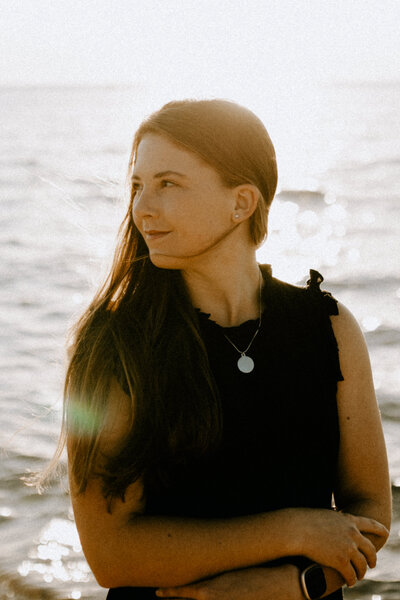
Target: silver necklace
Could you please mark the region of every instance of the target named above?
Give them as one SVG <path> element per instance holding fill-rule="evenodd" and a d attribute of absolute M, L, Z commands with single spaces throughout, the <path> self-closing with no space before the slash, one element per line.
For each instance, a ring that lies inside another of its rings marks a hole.
<path fill-rule="evenodd" d="M 253 371 L 254 367 L 254 361 L 251 357 L 246 355 L 259 331 L 261 327 L 262 318 L 261 301 L 261 285 L 262 279 L 261 272 L 260 270 L 259 291 L 259 322 L 258 327 L 246 349 L 242 351 L 232 342 L 226 334 L 223 334 L 228 341 L 241 355 L 237 362 L 238 369 L 243 373 L 249 373 Z"/>

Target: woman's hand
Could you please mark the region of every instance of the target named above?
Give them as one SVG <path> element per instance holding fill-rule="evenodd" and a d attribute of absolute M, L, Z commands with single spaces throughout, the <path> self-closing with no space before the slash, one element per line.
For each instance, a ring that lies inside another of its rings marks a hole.
<path fill-rule="evenodd" d="M 376 550 L 372 542 L 362 533 L 368 533 L 380 536 L 387 536 L 387 530 L 383 525 L 372 519 L 325 509 L 294 509 L 296 522 L 303 535 L 299 542 L 299 554 L 306 556 L 312 560 L 335 570 L 343 577 L 345 583 L 350 587 L 363 578 L 369 565 L 372 569 L 376 564 Z M 183 598 L 187 600 L 258 600 L 304 600 L 299 583 L 299 569 L 292 564 L 275 567 L 255 567 L 227 572 L 217 576 L 187 585 L 158 589 L 156 595 L 162 598 Z M 329 583 L 330 593 L 344 584 L 334 572 L 327 568 L 326 572 L 336 576 Z"/>
<path fill-rule="evenodd" d="M 159 598 L 181 598 L 193 600 L 243 600 L 243 597 L 247 600 L 303 600 L 299 580 L 299 569 L 292 564 L 268 568 L 251 568 L 228 572 L 212 578 L 184 586 L 158 589 L 156 593 Z"/>
<path fill-rule="evenodd" d="M 352 586 L 364 577 L 368 567 L 372 568 L 376 567 L 376 548 L 364 534 L 371 534 L 387 538 L 388 532 L 384 526 L 373 519 L 325 509 L 300 509 L 295 516 L 299 529 L 293 530 L 296 537 L 296 531 L 301 531 L 302 535 L 298 540 L 297 554 L 306 556 L 317 563 L 333 568 L 340 573 L 348 586 Z"/>

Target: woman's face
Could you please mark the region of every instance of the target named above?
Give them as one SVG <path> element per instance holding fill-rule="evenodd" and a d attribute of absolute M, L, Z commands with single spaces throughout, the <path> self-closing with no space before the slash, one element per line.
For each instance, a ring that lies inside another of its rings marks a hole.
<path fill-rule="evenodd" d="M 164 136 L 156 134 L 145 134 L 139 144 L 132 177 L 132 185 L 136 192 L 132 209 L 134 222 L 147 244 L 151 261 L 157 266 L 164 268 L 185 268 L 200 258 L 208 257 L 229 235 L 237 227 L 234 221 L 235 201 L 235 191 L 223 184 L 218 173 L 211 167 L 194 154 L 171 142 Z"/>

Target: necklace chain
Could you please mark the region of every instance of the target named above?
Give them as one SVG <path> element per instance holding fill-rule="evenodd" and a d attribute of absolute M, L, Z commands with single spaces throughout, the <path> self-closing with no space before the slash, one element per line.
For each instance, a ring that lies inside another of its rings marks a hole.
<path fill-rule="evenodd" d="M 260 269 L 259 290 L 259 323 L 257 329 L 253 335 L 251 340 L 246 349 L 242 351 L 232 342 L 229 337 L 225 334 L 224 335 L 228 342 L 240 353 L 241 357 L 238 361 L 238 367 L 240 371 L 245 372 L 251 372 L 254 367 L 254 362 L 251 358 L 246 356 L 246 354 L 250 348 L 259 331 L 261 327 L 262 321 L 262 310 L 261 308 L 262 304 L 261 299 L 261 287 L 262 280 L 261 271 Z M 242 360 L 242 359 L 244 359 L 244 365 Z"/>

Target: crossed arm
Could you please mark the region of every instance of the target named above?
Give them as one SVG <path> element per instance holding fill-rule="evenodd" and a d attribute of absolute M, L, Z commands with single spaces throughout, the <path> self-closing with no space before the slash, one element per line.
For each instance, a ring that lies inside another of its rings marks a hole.
<path fill-rule="evenodd" d="M 351 585 L 364 577 L 367 567 L 375 566 L 376 552 L 386 541 L 390 524 L 391 504 L 386 454 L 378 409 L 375 398 L 368 355 L 362 333 L 350 313 L 341 306 L 340 315 L 332 319 L 340 351 L 341 366 L 344 377 L 338 388 L 338 404 L 341 437 L 338 470 L 339 475 L 335 492 L 336 504 L 341 512 L 315 509 L 285 509 L 257 515 L 226 520 L 201 520 L 147 516 L 143 514 L 145 502 L 141 483 L 137 482 L 128 488 L 125 502 L 116 500 L 109 515 L 98 481 L 93 479 L 83 494 L 76 494 L 72 475 L 70 479 L 72 499 L 77 527 L 86 557 L 100 585 L 105 587 L 136 586 L 159 587 L 159 596 L 219 600 L 249 599 L 299 600 L 303 598 L 300 590 L 297 567 L 287 565 L 271 568 L 254 568 L 260 564 L 287 556 L 303 555 L 324 566 L 329 593 L 345 584 Z M 116 383 L 110 397 L 111 414 L 110 425 L 103 439 L 104 450 L 111 448 L 124 434 L 124 395 Z M 69 440 L 69 452 L 74 447 Z"/>

